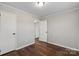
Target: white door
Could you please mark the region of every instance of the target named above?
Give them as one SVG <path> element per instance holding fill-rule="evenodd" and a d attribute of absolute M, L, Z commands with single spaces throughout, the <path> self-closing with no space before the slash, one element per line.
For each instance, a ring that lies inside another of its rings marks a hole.
<path fill-rule="evenodd" d="M 1 12 L 1 35 L 0 44 L 1 54 L 3 54 L 9 52 L 13 50 L 15 50 L 16 46 L 16 15 L 12 13 L 6 12 Z"/>
<path fill-rule="evenodd" d="M 39 22 L 40 28 L 40 39 L 39 40 L 46 42 L 47 42 L 47 20 L 42 20 Z"/>
<path fill-rule="evenodd" d="M 39 23 L 37 23 L 39 22 L 35 23 L 35 38 L 39 38 Z"/>

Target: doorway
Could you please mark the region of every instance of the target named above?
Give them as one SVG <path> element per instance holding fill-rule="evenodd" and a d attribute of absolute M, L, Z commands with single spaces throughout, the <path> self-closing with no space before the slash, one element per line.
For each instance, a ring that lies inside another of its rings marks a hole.
<path fill-rule="evenodd" d="M 41 20 L 39 23 L 39 29 L 40 33 L 39 36 L 39 40 L 42 41 L 47 42 L 47 20 Z"/>

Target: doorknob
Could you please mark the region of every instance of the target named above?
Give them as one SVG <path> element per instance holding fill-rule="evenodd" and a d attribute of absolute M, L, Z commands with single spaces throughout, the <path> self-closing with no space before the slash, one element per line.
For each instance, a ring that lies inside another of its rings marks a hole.
<path fill-rule="evenodd" d="M 15 35 L 15 33 L 12 34 Z"/>

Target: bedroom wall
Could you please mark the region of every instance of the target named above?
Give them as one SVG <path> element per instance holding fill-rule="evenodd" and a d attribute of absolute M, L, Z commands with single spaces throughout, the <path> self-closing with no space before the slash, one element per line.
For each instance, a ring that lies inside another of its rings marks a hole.
<path fill-rule="evenodd" d="M 66 47 L 79 50 L 79 10 L 75 10 L 73 11 L 64 13 L 54 14 L 56 15 L 51 15 L 44 17 L 48 20 L 48 24 L 47 22 L 48 26 L 48 42 L 54 44 L 55 44 Z"/>

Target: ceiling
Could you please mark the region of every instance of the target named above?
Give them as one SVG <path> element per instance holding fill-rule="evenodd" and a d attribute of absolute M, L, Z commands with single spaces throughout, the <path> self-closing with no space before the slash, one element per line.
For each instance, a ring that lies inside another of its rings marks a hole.
<path fill-rule="evenodd" d="M 35 3 L 36 2 L 0 2 L 14 7 L 15 7 L 24 11 L 29 12 L 38 16 L 46 16 L 52 14 L 56 12 L 58 12 L 71 9 L 76 8 L 78 8 L 79 6 L 79 2 L 46 2 L 46 4 L 42 7 L 37 7 Z"/>

